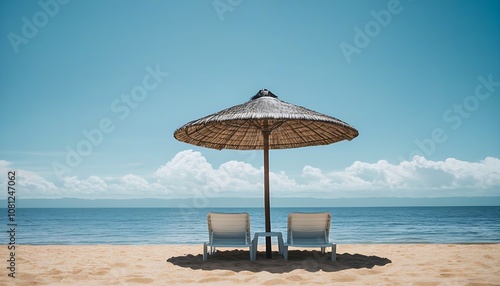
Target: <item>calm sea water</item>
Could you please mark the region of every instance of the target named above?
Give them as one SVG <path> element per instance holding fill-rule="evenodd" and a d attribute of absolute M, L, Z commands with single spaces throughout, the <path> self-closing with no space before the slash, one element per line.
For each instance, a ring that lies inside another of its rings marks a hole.
<path fill-rule="evenodd" d="M 16 243 L 40 245 L 45 244 L 200 244 L 208 238 L 206 216 L 208 211 L 225 212 L 249 212 L 251 219 L 251 232 L 264 231 L 264 210 L 260 208 L 189 209 L 167 208 L 56 208 L 52 209 L 40 208 L 18 208 L 16 215 Z M 272 230 L 286 233 L 287 213 L 297 211 L 308 212 L 327 211 L 332 214 L 331 239 L 339 244 L 360 243 L 500 243 L 500 207 L 378 207 L 374 208 L 275 208 L 271 209 L 272 223 Z M 6 209 L 2 217 L 2 228 L 7 228 Z M 7 242 L 7 233 L 2 230 L 2 241 Z"/>

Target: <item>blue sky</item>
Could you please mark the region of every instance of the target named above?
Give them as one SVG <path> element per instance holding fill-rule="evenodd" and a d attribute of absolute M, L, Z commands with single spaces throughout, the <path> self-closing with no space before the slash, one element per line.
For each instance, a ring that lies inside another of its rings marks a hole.
<path fill-rule="evenodd" d="M 262 197 L 262 153 L 258 151 L 210 150 L 176 141 L 172 132 L 187 122 L 248 100 L 260 89 L 268 88 L 282 100 L 339 118 L 358 129 L 360 136 L 351 141 L 325 146 L 270 151 L 271 194 L 278 197 L 435 197 L 500 195 L 500 1 L 287 1 L 203 0 L 193 1 L 65 1 L 61 0 L 19 1 L 0 1 L 0 119 L 2 123 L 0 147 L 0 171 L 17 170 L 20 198 L 181 198 L 197 196 Z"/>

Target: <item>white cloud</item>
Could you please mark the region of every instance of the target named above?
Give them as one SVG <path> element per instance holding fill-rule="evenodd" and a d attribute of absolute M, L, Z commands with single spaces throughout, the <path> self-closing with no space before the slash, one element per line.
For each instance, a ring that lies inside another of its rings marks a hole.
<path fill-rule="evenodd" d="M 249 196 L 254 196 L 257 190 L 262 189 L 262 181 L 263 175 L 262 170 L 255 168 L 248 163 L 233 161 L 226 162 L 216 169 L 202 156 L 200 152 L 195 152 L 190 150 L 180 152 L 170 161 L 166 165 L 159 168 L 155 173 L 155 177 L 159 183 L 167 187 L 178 197 L 209 196 L 226 196 L 246 194 Z"/>
<path fill-rule="evenodd" d="M 292 179 L 284 172 L 270 172 L 271 195 L 277 197 L 370 197 L 374 196 L 427 197 L 500 195 L 500 159 L 488 157 L 478 162 L 470 162 L 449 158 L 443 161 L 432 161 L 416 155 L 411 161 L 404 161 L 398 164 L 392 164 L 384 160 L 373 163 L 357 161 L 342 170 L 326 172 L 313 166 L 304 166 L 301 176 Z M 96 199 L 101 198 L 196 198 L 233 196 L 244 197 L 263 197 L 263 168 L 253 166 L 245 162 L 229 161 L 222 164 L 217 168 L 211 165 L 201 153 L 190 150 L 178 152 L 170 161 L 148 176 L 129 174 L 118 177 L 107 177 L 91 176 L 85 179 L 74 177 L 65 177 L 62 182 L 53 183 L 33 172 L 20 170 L 17 182 L 23 198 L 50 198 L 67 197 Z M 5 174 L 13 166 L 11 162 L 0 160 L 0 171 Z M 6 183 L 6 179 L 3 175 L 0 182 Z"/>
<path fill-rule="evenodd" d="M 58 191 L 57 186 L 53 183 L 48 181 L 42 177 L 34 173 L 24 171 L 19 174 L 18 181 L 19 188 L 17 188 L 21 190 L 20 197 L 45 196 L 51 197 L 49 196 L 57 195 Z"/>
<path fill-rule="evenodd" d="M 25 170 L 20 170 L 16 168 L 12 167 L 13 163 L 4 160 L 0 160 L 0 174 L 3 174 L 0 178 L 0 185 L 7 185 L 7 172 L 11 171 L 15 171 L 15 183 L 14 187 L 16 192 L 16 197 L 21 198 L 48 197 L 52 197 L 55 195 L 57 196 L 59 190 L 55 184 L 48 181 L 39 175 L 33 172 Z M 7 192 L 2 192 L 4 196 L 0 196 L 0 198 L 7 198 Z"/>
<path fill-rule="evenodd" d="M 393 195 L 404 196 L 411 194 L 419 194 L 423 196 L 439 196 L 468 195 L 473 196 L 488 190 L 493 194 L 499 194 L 500 184 L 500 159 L 489 157 L 479 162 L 468 162 L 450 158 L 444 161 L 432 161 L 416 155 L 411 161 L 404 161 L 398 164 L 391 164 L 384 160 L 373 163 L 369 163 L 356 161 L 350 166 L 341 171 L 324 174 L 319 170 L 311 171 L 311 167 L 304 167 L 303 176 L 312 176 L 325 183 L 321 185 L 321 189 L 327 189 L 353 191 L 360 191 L 376 196 L 384 195 L 384 191 Z"/>
<path fill-rule="evenodd" d="M 5 160 L 0 160 L 0 168 L 3 170 L 7 170 L 7 167 L 11 165 L 11 163 Z"/>

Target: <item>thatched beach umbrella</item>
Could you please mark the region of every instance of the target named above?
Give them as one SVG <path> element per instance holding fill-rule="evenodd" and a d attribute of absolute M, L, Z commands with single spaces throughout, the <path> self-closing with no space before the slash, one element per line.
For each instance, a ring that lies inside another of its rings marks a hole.
<path fill-rule="evenodd" d="M 351 140 L 358 136 L 358 131 L 343 121 L 314 111 L 279 100 L 276 96 L 267 89 L 261 90 L 246 103 L 225 109 L 221 111 L 190 122 L 176 130 L 174 136 L 177 140 L 195 145 L 219 150 L 224 149 L 251 150 L 260 149 L 264 150 L 264 187 L 265 209 L 265 231 L 271 233 L 269 189 L 269 149 L 280 149 L 319 145 L 325 145 L 345 140 Z M 271 238 L 266 237 L 266 256 L 271 259 Z"/>

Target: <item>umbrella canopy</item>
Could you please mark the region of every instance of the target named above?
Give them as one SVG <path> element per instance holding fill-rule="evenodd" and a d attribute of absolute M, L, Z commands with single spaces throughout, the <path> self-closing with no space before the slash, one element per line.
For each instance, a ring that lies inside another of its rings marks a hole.
<path fill-rule="evenodd" d="M 195 145 L 219 150 L 224 149 L 250 150 L 259 149 L 264 149 L 264 142 L 262 132 L 266 130 L 272 134 L 269 138 L 269 149 L 280 149 L 329 144 L 344 140 L 351 140 L 358 136 L 358 131 L 346 123 L 336 118 L 319 113 L 303 107 L 294 105 L 280 100 L 268 90 L 264 89 L 259 91 L 251 100 L 243 104 L 235 106 L 190 122 L 175 131 L 174 136 L 177 140 Z"/>
<path fill-rule="evenodd" d="M 269 164 L 268 153 L 269 149 L 295 148 L 308 146 L 325 145 L 345 140 L 351 140 L 358 136 L 358 131 L 348 124 L 336 118 L 322 114 L 306 108 L 288 103 L 278 99 L 276 95 L 266 89 L 261 90 L 246 103 L 234 106 L 185 124 L 174 132 L 174 137 L 180 141 L 195 145 L 219 150 L 224 149 L 251 150 L 260 149 L 264 150 L 264 187 L 266 232 L 271 232 L 270 217 L 269 186 Z M 271 242 L 269 236 L 266 240 L 267 257 L 271 258 Z"/>

